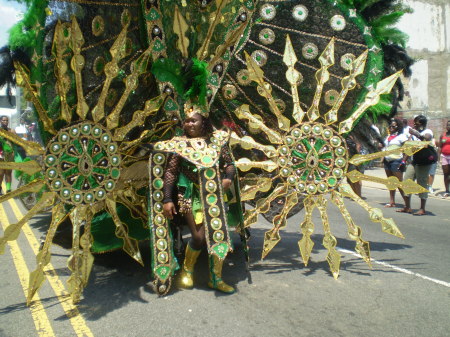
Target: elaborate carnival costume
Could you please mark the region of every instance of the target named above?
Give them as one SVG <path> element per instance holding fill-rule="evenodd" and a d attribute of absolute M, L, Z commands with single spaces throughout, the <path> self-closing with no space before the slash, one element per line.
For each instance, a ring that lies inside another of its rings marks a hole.
<path fill-rule="evenodd" d="M 334 277 L 338 276 L 340 259 L 327 217 L 325 196 L 329 194 L 344 216 L 350 237 L 356 241 L 356 250 L 369 262 L 369 247 L 344 205 L 342 196 L 349 196 L 369 212 L 371 219 L 382 224 L 383 232 L 402 236 L 392 219 L 385 219 L 380 211 L 354 195 L 344 181 L 345 175 L 354 181 L 373 178 L 348 170 L 348 163 L 357 164 L 385 156 L 386 152 L 348 158 L 345 137 L 351 130 L 360 128 L 366 110 L 373 115 L 391 110 L 384 97 L 395 86 L 401 95 L 400 71 L 410 64 L 401 46 L 405 36 L 390 26 L 403 15 L 405 9 L 394 0 L 279 0 L 275 1 L 237 0 L 149 0 L 61 1 L 27 0 L 30 6 L 22 21 L 11 30 L 9 67 L 3 65 L 0 81 L 2 85 L 6 68 L 14 70 L 16 83 L 24 88 L 35 108 L 45 148 L 0 129 L 0 135 L 23 147 L 28 155 L 42 156 L 42 160 L 31 160 L 25 163 L 0 163 L 0 168 L 18 169 L 36 177 L 30 183 L 0 198 L 0 203 L 23 193 L 41 192 L 42 196 L 25 217 L 8 227 L 0 241 L 0 254 L 8 241 L 15 240 L 26 220 L 51 205 L 52 218 L 45 241 L 37 257 L 37 266 L 30 276 L 28 304 L 44 280 L 44 268 L 50 261 L 50 247 L 57 228 L 67 216 L 71 221 L 73 237 L 68 286 L 74 303 L 79 301 L 82 290 L 87 284 L 94 257 L 91 253 L 120 248 L 142 264 L 138 241 L 151 237 L 154 247 L 152 260 L 159 293 L 167 293 L 176 263 L 170 252 L 170 236 L 165 218 L 158 214 L 159 203 L 152 204 L 152 232 L 148 230 L 147 199 L 149 181 L 153 201 L 162 197 L 162 171 L 167 152 L 175 152 L 198 168 L 201 191 L 208 193 L 201 201 L 212 256 L 223 257 L 231 250 L 216 166 L 220 147 L 228 136 L 218 131 L 214 136 L 218 141 L 215 159 L 203 154 L 196 158 L 178 148 L 165 148 L 176 133 L 175 121 L 187 96 L 203 97 L 217 125 L 233 121 L 237 126 L 229 136 L 237 167 L 242 171 L 253 171 L 241 179 L 242 200 L 256 203 L 256 207 L 245 214 L 245 226 L 252 226 L 259 214 L 270 215 L 274 227 L 264 235 L 263 257 L 277 244 L 288 215 L 305 208 L 306 215 L 301 227 L 300 251 L 306 265 L 312 249 L 312 209 L 318 207 L 324 226 L 324 245 L 329 251 L 327 258 Z M 407 194 L 420 191 L 415 183 L 376 179 L 391 189 L 401 187 Z M 189 82 L 182 72 L 195 57 L 208 71 L 192 72 Z M 148 158 L 141 145 L 163 141 L 151 158 L 151 180 L 148 174 Z M 411 154 L 427 144 L 403 145 L 398 151 Z M 250 149 L 260 153 L 261 161 L 246 159 Z M 190 80 L 206 76 L 206 81 Z M 207 86 L 195 86 L 199 81 Z M 361 138 L 366 135 L 362 127 Z"/>
<path fill-rule="evenodd" d="M 164 293 L 163 289 L 167 288 L 166 283 L 170 284 L 170 277 L 173 273 L 176 266 L 170 253 L 172 248 L 167 244 L 171 242 L 169 220 L 162 217 L 163 204 L 176 203 L 178 211 L 184 217 L 192 215 L 194 226 L 204 226 L 206 243 L 209 256 L 209 287 L 228 293 L 234 292 L 234 288 L 222 281 L 222 266 L 227 253 L 232 250 L 232 244 L 228 227 L 242 226 L 243 222 L 236 171 L 228 146 L 229 134 L 225 131 L 217 130 L 209 134 L 205 133 L 203 125 L 202 136 L 192 138 L 190 135 L 175 137 L 169 140 L 156 143 L 154 147 L 156 151 L 151 155 L 149 164 L 150 184 L 150 226 L 152 226 L 153 268 L 160 293 Z M 181 287 L 192 288 L 194 266 L 201 250 L 201 242 L 195 244 L 193 240 L 186 245 L 185 257 L 180 277 Z M 235 184 L 229 191 L 225 191 L 222 186 L 222 179 L 228 179 Z M 190 113 L 201 112 L 199 108 Z"/>

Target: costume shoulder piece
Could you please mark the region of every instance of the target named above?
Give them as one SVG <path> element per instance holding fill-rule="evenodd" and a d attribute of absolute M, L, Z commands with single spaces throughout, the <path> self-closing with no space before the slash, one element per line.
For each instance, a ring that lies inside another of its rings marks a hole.
<path fill-rule="evenodd" d="M 215 166 L 220 157 L 222 147 L 228 143 L 229 133 L 223 130 L 215 130 L 210 138 L 198 138 L 176 137 L 166 141 L 157 142 L 154 147 L 156 151 L 171 152 L 176 153 L 197 166 L 206 168 Z"/>

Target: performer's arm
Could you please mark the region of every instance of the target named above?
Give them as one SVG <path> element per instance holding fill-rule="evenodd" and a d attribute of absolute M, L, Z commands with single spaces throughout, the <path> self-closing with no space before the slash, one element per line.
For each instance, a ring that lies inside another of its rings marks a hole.
<path fill-rule="evenodd" d="M 226 190 L 231 186 L 233 180 L 236 173 L 236 168 L 234 165 L 232 157 L 228 146 L 224 146 L 222 150 L 221 159 L 223 163 L 225 170 L 225 175 L 223 180 L 222 178 L 222 185 L 225 191 Z"/>
<path fill-rule="evenodd" d="M 165 170 L 163 179 L 164 183 L 163 189 L 164 195 L 163 204 L 164 202 L 163 208 L 163 212 L 166 217 L 173 220 L 173 215 L 177 214 L 176 209 L 174 203 L 172 199 L 173 191 L 178 178 L 180 166 L 180 156 L 176 154 L 172 154 L 169 159 Z"/>

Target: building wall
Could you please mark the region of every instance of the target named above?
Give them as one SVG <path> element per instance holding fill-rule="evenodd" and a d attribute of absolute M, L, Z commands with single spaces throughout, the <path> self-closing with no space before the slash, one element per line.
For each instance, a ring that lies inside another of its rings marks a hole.
<path fill-rule="evenodd" d="M 402 103 L 400 111 L 401 116 L 408 119 L 411 126 L 414 115 L 423 114 L 429 118 L 429 126 L 434 132 L 437 137 L 443 132 L 446 122 L 450 117 L 450 0 L 405 0 L 404 3 L 408 5 L 415 11 L 411 14 L 406 14 L 397 26 L 409 35 L 408 52 L 416 61 L 412 68 L 413 74 L 410 79 L 405 81 L 406 99 Z"/>

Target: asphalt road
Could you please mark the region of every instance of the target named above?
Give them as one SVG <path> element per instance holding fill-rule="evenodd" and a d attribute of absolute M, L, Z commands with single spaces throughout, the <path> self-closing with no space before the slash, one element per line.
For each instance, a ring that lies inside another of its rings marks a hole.
<path fill-rule="evenodd" d="M 382 208 L 385 217 L 393 217 L 406 238 L 396 238 L 382 232 L 380 224 L 370 222 L 365 211 L 355 203 L 346 199 L 346 204 L 356 223 L 362 227 L 363 238 L 371 242 L 372 268 L 354 254 L 354 242 L 347 237 L 345 224 L 338 210 L 331 204 L 328 212 L 332 231 L 338 241 L 339 251 L 342 257 L 340 277 L 336 280 L 331 276 L 326 258 L 327 250 L 322 246 L 323 232 L 319 215 L 316 210 L 313 218 L 316 228 L 313 238 L 315 244 L 311 260 L 307 267 L 302 264 L 297 244 L 303 212 L 289 219 L 287 228 L 282 232 L 282 239 L 265 260 L 260 260 L 264 232 L 271 226 L 262 219 L 252 230 L 250 275 L 246 274 L 241 245 L 236 238 L 235 252 L 227 259 L 223 277 L 238 288 L 238 293 L 231 295 L 222 295 L 206 288 L 207 277 L 206 256 L 202 255 L 196 269 L 196 288 L 192 290 L 175 290 L 165 297 L 159 297 L 151 290 L 149 267 L 143 268 L 119 251 L 97 256 L 88 286 L 84 292 L 84 298 L 76 308 L 68 299 L 65 283 L 70 275 L 65 263 L 71 252 L 55 245 L 52 249 L 52 266 L 47 273 L 49 277 L 39 292 L 39 300 L 27 308 L 21 279 L 26 286 L 26 271 L 35 269 L 35 249 L 48 221 L 48 215 L 39 215 L 29 222 L 30 232 L 20 234 L 17 247 L 7 246 L 5 254 L 0 257 L 0 336 L 20 337 L 25 336 L 213 336 L 427 336 L 450 336 L 450 201 L 433 198 L 428 203 L 430 215 L 420 217 L 399 213 L 381 206 L 388 200 L 387 191 L 364 187 L 363 192 L 371 206 Z M 5 226 L 5 215 L 11 223 L 20 210 L 12 202 L 1 205 L 0 220 Z M 148 248 L 143 243 L 143 252 L 148 266 Z M 419 199 L 413 198 L 413 206 L 418 206 Z"/>

